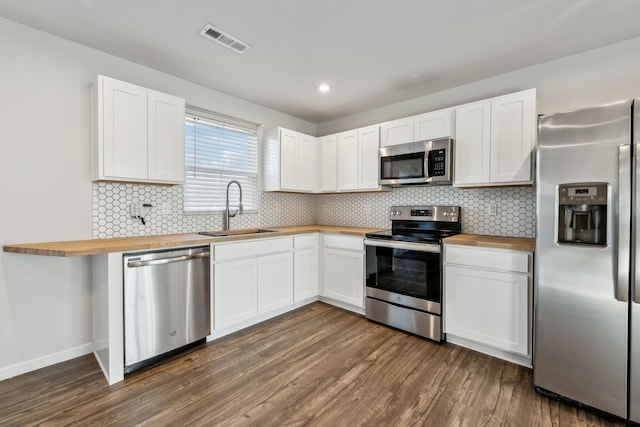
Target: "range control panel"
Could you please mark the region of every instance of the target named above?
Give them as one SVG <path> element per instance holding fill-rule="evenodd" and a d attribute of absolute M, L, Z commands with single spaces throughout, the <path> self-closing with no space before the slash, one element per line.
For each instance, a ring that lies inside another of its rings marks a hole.
<path fill-rule="evenodd" d="M 390 218 L 392 221 L 397 220 L 422 221 L 435 221 L 460 222 L 460 206 L 393 206 L 390 210 Z"/>

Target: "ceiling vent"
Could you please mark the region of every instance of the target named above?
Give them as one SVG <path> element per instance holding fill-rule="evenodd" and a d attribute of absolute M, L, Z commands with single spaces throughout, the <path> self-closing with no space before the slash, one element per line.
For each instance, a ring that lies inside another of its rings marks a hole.
<path fill-rule="evenodd" d="M 204 27 L 200 33 L 204 36 L 238 53 L 243 53 L 251 47 L 249 44 L 245 43 L 230 35 L 224 32 L 210 24 L 209 24 Z"/>

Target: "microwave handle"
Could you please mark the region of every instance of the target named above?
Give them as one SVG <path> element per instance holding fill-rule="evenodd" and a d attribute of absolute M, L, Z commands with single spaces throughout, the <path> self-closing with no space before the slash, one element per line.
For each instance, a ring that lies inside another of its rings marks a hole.
<path fill-rule="evenodd" d="M 429 178 L 431 176 L 429 168 L 429 152 L 431 151 L 426 150 L 424 153 L 424 172 L 425 178 Z"/>

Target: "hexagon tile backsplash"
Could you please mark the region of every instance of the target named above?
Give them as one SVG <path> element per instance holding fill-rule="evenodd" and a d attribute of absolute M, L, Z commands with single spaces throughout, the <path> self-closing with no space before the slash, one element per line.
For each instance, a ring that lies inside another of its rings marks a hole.
<path fill-rule="evenodd" d="M 183 199 L 182 186 L 160 186 L 154 185 L 95 182 L 93 186 L 93 238 L 127 237 L 196 232 L 218 230 L 222 229 L 222 212 L 211 214 L 185 214 L 183 210 Z M 314 224 L 316 221 L 315 196 L 303 194 L 281 193 L 262 193 L 258 196 L 259 210 L 231 218 L 231 229 L 237 229 L 276 226 Z M 130 203 L 149 203 L 153 205 L 145 219 L 146 225 L 130 216 Z M 163 202 L 167 208 L 163 213 L 162 206 Z"/>
<path fill-rule="evenodd" d="M 390 228 L 389 210 L 390 206 L 407 205 L 446 205 L 461 206 L 462 233 L 535 238 L 535 214 L 536 208 L 535 189 L 525 187 L 464 189 L 448 186 L 410 186 L 395 188 L 390 192 L 350 194 L 330 194 L 317 196 L 318 212 L 317 223 L 322 224 Z M 492 205 L 496 205 L 496 215 L 488 215 L 488 208 Z"/>
<path fill-rule="evenodd" d="M 367 193 L 328 194 L 321 195 L 263 192 L 259 194 L 257 212 L 247 213 L 231 219 L 231 229 L 312 224 L 337 225 L 360 227 L 390 228 L 389 208 L 394 205 L 457 205 L 462 207 L 462 229 L 464 233 L 524 237 L 535 237 L 535 189 L 523 187 L 462 189 L 449 186 L 415 186 L 399 188 L 389 192 Z M 126 237 L 195 232 L 207 230 L 220 230 L 222 226 L 222 213 L 210 214 L 184 214 L 183 209 L 182 186 L 163 186 L 135 184 L 96 182 L 93 186 L 93 238 Z M 130 216 L 130 203 L 151 203 L 153 206 L 145 217 L 146 225 Z M 488 215 L 488 208 L 494 204 L 497 208 L 496 215 Z"/>

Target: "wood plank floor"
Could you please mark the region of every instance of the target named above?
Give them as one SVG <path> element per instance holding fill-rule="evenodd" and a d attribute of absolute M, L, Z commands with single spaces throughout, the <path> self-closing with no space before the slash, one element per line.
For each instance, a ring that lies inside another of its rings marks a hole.
<path fill-rule="evenodd" d="M 450 344 L 439 345 L 368 321 L 361 316 L 321 303 L 316 303 L 195 350 L 151 368 L 130 375 L 121 383 L 109 387 L 93 357 L 89 355 L 0 382 L 0 425 L 155 425 L 276 426 L 289 425 L 334 426 L 446 426 L 450 425 L 567 426 L 573 425 L 610 426 L 623 424 L 539 395 L 533 391 L 531 370 Z"/>

